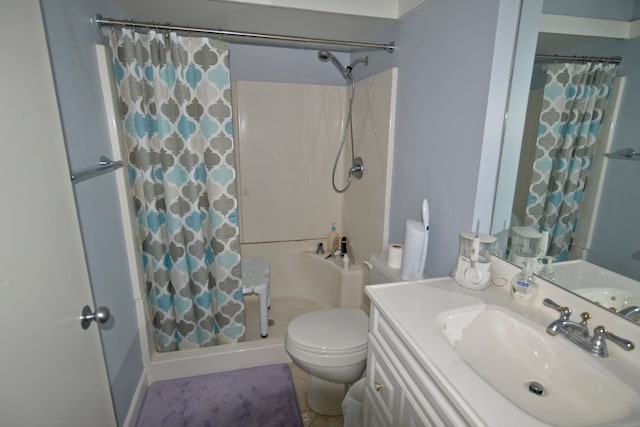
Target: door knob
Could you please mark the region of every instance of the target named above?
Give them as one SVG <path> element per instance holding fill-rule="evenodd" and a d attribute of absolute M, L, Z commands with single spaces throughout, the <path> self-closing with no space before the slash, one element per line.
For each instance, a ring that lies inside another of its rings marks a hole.
<path fill-rule="evenodd" d="M 83 307 L 81 314 L 81 325 L 83 329 L 87 329 L 90 325 L 92 321 L 95 321 L 102 324 L 106 323 L 110 317 L 110 312 L 108 308 L 104 307 L 98 307 L 95 312 L 92 312 L 90 307 L 87 305 Z"/>

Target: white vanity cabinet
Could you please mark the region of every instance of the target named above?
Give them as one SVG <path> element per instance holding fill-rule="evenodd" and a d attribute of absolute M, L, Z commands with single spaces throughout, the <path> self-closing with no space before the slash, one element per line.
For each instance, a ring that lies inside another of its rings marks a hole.
<path fill-rule="evenodd" d="M 410 427 L 415 426 L 464 426 L 470 424 L 445 395 L 434 380 L 419 363 L 400 339 L 388 321 L 373 304 L 371 308 L 365 394 L 364 425 L 385 427 L 392 426 Z"/>

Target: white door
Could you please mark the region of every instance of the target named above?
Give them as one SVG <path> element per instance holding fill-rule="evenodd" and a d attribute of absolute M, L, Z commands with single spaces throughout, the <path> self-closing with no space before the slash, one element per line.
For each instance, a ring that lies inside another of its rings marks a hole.
<path fill-rule="evenodd" d="M 38 0 L 3 0 L 0 4 L 0 36 L 3 46 L 0 52 L 0 184 L 0 355 L 0 425 L 13 427 L 64 426 L 115 426 L 115 421 L 97 326 L 93 323 L 86 331 L 81 328 L 79 318 L 83 305 L 93 305 L 67 163 Z"/>

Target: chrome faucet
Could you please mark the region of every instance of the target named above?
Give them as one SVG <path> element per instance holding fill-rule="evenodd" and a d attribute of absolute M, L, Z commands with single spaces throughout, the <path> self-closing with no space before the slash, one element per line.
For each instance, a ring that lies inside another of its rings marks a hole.
<path fill-rule="evenodd" d="M 640 307 L 636 306 L 630 306 L 617 312 L 619 314 L 627 318 L 630 318 L 635 315 L 640 314 Z"/>
<path fill-rule="evenodd" d="M 603 326 L 597 326 L 594 330 L 593 336 L 590 336 L 587 322 L 592 316 L 587 312 L 581 313 L 581 322 L 570 321 L 570 317 L 572 313 L 569 307 L 564 307 L 559 305 L 549 298 L 545 298 L 542 304 L 559 312 L 560 317 L 549 324 L 546 330 L 550 335 L 555 336 L 560 334 L 583 349 L 599 357 L 607 357 L 609 354 L 605 338 L 611 341 L 628 351 L 632 351 L 635 347 L 634 343 L 618 336 L 610 332 Z"/>

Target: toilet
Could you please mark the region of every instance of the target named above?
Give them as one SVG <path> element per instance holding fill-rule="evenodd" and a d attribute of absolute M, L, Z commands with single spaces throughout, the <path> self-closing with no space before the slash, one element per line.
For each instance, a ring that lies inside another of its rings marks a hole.
<path fill-rule="evenodd" d="M 348 386 L 360 379 L 364 372 L 366 363 L 368 343 L 368 317 L 362 309 L 342 308 L 315 311 L 304 314 L 292 320 L 287 327 L 285 342 L 285 349 L 297 366 L 311 376 L 307 392 L 307 403 L 310 409 L 319 414 L 333 416 L 342 414 L 341 404 Z M 376 261 L 371 259 L 372 278 L 374 273 L 380 277 L 386 277 L 390 273 L 380 268 Z M 393 277 L 386 279 L 386 282 L 400 281 Z"/>
<path fill-rule="evenodd" d="M 271 272 L 269 263 L 261 260 L 243 259 L 241 261 L 243 288 L 243 294 L 257 294 L 259 301 L 259 321 L 260 333 L 263 338 L 267 337 L 268 333 L 268 309 L 270 306 L 270 278 Z"/>

